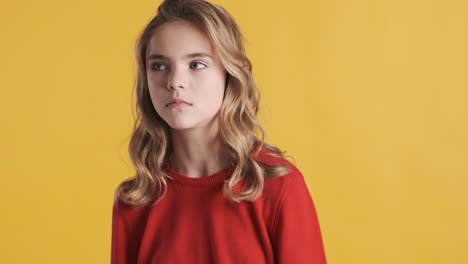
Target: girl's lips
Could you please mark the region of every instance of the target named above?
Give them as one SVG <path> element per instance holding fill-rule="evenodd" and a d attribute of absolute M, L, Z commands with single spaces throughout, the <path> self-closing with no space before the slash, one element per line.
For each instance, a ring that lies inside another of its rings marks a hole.
<path fill-rule="evenodd" d="M 191 105 L 191 104 L 180 98 L 174 98 L 170 101 L 171 102 L 167 104 L 166 107 L 172 104 L 184 103 L 190 105 Z"/>
<path fill-rule="evenodd" d="M 176 103 L 171 103 L 166 106 L 169 107 L 175 107 L 186 106 L 190 106 L 192 105 L 184 102 L 174 102 Z"/>

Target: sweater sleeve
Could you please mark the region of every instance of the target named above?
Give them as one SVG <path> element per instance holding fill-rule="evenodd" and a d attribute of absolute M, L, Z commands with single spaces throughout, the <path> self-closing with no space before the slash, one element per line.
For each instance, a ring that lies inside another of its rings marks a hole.
<path fill-rule="evenodd" d="M 280 264 L 294 263 L 297 264 L 326 264 L 327 262 L 318 218 L 315 206 L 303 176 L 300 172 L 296 172 L 292 177 L 285 187 L 276 212 L 275 221 L 273 225 L 272 244 L 275 256 L 275 263 Z"/>
<path fill-rule="evenodd" d="M 128 264 L 133 263 L 132 259 L 135 252 L 132 252 L 131 246 L 129 242 L 130 240 L 127 224 L 127 222 L 123 214 L 121 204 L 117 201 L 115 201 L 113 206 L 112 219 L 112 227 L 111 250 L 111 264 Z"/>

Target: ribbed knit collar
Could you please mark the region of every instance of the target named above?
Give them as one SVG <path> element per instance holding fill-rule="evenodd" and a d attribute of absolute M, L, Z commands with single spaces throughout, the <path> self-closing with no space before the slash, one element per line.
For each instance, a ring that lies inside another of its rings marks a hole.
<path fill-rule="evenodd" d="M 166 162 L 163 167 L 167 171 L 170 176 L 172 176 L 177 183 L 197 187 L 206 187 L 214 185 L 221 184 L 233 173 L 233 169 L 229 167 L 215 173 L 211 175 L 198 178 L 194 178 L 186 176 L 176 171 Z"/>

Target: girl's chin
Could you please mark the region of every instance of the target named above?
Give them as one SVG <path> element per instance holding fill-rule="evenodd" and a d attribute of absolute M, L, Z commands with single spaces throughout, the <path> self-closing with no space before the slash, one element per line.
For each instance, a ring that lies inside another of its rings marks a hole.
<path fill-rule="evenodd" d="M 183 130 L 190 129 L 195 127 L 195 124 L 191 123 L 177 122 L 170 122 L 168 123 L 171 128 L 177 130 Z"/>

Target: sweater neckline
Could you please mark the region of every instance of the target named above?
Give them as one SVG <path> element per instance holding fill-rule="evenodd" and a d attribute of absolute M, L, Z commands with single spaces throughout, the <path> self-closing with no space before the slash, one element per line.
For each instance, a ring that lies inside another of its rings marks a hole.
<path fill-rule="evenodd" d="M 176 182 L 180 184 L 198 187 L 210 186 L 219 184 L 224 183 L 227 178 L 233 173 L 233 169 L 229 167 L 223 169 L 213 174 L 199 178 L 195 178 L 189 177 L 178 172 L 174 169 L 166 162 L 164 165 L 164 168 L 166 171 Z"/>

